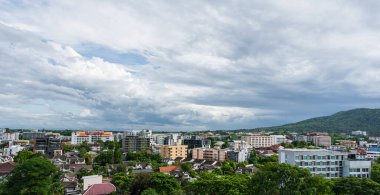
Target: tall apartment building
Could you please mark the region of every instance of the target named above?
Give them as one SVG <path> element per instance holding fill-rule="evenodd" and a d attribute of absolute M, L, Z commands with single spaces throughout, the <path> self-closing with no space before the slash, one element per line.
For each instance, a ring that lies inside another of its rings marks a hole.
<path fill-rule="evenodd" d="M 209 148 L 211 144 L 211 141 L 208 139 L 204 139 L 197 136 L 191 136 L 191 138 L 186 138 L 183 140 L 183 144 L 188 146 L 189 149 L 198 148 Z"/>
<path fill-rule="evenodd" d="M 287 163 L 291 165 L 296 165 L 302 168 L 308 169 L 313 175 L 319 175 L 326 178 L 335 178 L 351 176 L 356 176 L 361 177 L 368 178 L 370 173 L 371 165 L 370 161 L 362 160 L 352 160 L 347 158 L 347 153 L 338 151 L 319 149 L 285 149 L 279 151 L 279 163 Z"/>
<path fill-rule="evenodd" d="M 284 143 L 286 142 L 286 137 L 283 135 L 246 135 L 248 136 L 243 136 L 242 135 L 241 140 L 247 142 L 250 146 L 254 148 L 265 147 L 269 147 L 273 145 Z"/>
<path fill-rule="evenodd" d="M 144 152 L 150 149 L 153 142 L 153 137 L 152 130 L 131 130 L 133 131 L 128 131 L 124 132 L 122 142 L 122 148 L 123 152 Z"/>
<path fill-rule="evenodd" d="M 186 145 L 182 145 L 179 143 L 175 144 L 177 145 L 161 145 L 157 147 L 159 147 L 159 151 L 162 158 L 167 158 L 174 159 L 178 157 L 182 157 L 186 158 L 188 153 L 188 146 Z"/>
<path fill-rule="evenodd" d="M 38 138 L 34 139 L 33 146 L 34 153 L 35 152 L 40 152 L 45 154 L 49 156 L 53 156 L 58 153 L 62 153 L 61 141 L 62 140 L 51 137 L 47 137 L 43 138 Z"/>
<path fill-rule="evenodd" d="M 86 142 L 91 144 L 95 143 L 99 140 L 106 141 L 114 141 L 114 137 L 112 133 L 113 132 L 95 131 L 80 131 L 76 132 L 72 132 L 71 139 L 71 144 L 75 145 L 78 144 L 82 144 L 80 143 Z"/>
<path fill-rule="evenodd" d="M 195 159 L 200 159 L 218 161 L 224 161 L 226 160 L 226 156 L 227 150 L 223 149 L 204 148 L 194 148 L 192 151 L 192 158 Z"/>

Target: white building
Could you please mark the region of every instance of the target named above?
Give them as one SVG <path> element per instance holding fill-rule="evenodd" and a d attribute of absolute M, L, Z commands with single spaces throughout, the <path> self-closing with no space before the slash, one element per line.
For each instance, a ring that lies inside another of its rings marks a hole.
<path fill-rule="evenodd" d="M 15 132 L 13 133 L 2 133 L 1 135 L 1 139 L 3 140 L 7 140 L 12 141 L 19 140 L 19 136 L 20 134 L 19 132 Z"/>
<path fill-rule="evenodd" d="M 7 147 L 9 148 L 4 148 L 3 153 L 3 155 L 7 156 L 11 156 L 11 155 L 13 156 L 17 155 L 18 152 L 24 149 L 25 148 L 19 145 L 13 145 L 11 146 Z"/>
<path fill-rule="evenodd" d="M 243 136 L 242 135 L 241 140 L 247 142 L 250 146 L 254 148 L 265 147 L 269 147 L 273 145 L 284 143 L 286 142 L 286 136 L 282 135 L 246 135 L 248 136 Z"/>
<path fill-rule="evenodd" d="M 231 149 L 236 150 L 246 149 L 250 148 L 250 145 L 245 141 L 239 140 L 235 140 L 231 142 L 230 141 L 229 145 Z"/>
<path fill-rule="evenodd" d="M 343 177 L 348 177 L 350 176 L 362 178 L 369 178 L 370 176 L 371 165 L 371 161 L 365 160 L 347 160 L 345 161 L 344 162 Z"/>
<path fill-rule="evenodd" d="M 85 190 L 90 186 L 96 184 L 101 184 L 102 182 L 102 175 L 92 175 L 90 176 L 86 176 L 82 177 L 83 183 L 83 190 Z"/>
<path fill-rule="evenodd" d="M 356 136 L 360 135 L 367 136 L 367 132 L 366 131 L 362 131 L 358 130 L 359 131 L 352 131 L 351 134 L 354 135 L 358 135 Z"/>
<path fill-rule="evenodd" d="M 71 140 L 71 144 L 76 145 L 76 144 L 80 144 L 84 142 L 90 143 L 91 144 L 95 143 L 99 140 L 101 140 L 105 142 L 108 141 L 114 141 L 114 138 L 112 132 L 94 131 L 81 131 L 79 132 L 72 132 Z"/>
<path fill-rule="evenodd" d="M 243 150 L 233 151 L 227 151 L 227 157 L 228 159 L 239 163 L 242 162 L 246 161 L 248 159 L 249 155 L 249 151 L 246 149 L 241 149 Z"/>
<path fill-rule="evenodd" d="M 327 178 L 334 178 L 350 176 L 354 176 L 355 174 L 349 170 L 357 169 L 358 168 L 363 169 L 363 172 L 359 172 L 362 178 L 363 174 L 367 177 L 369 177 L 370 168 L 370 161 L 360 160 L 351 160 L 347 159 L 347 153 L 345 152 L 336 151 L 321 149 L 285 149 L 279 151 L 279 163 L 287 163 L 291 165 L 296 165 L 302 168 L 308 169 L 313 175 L 318 175 Z"/>

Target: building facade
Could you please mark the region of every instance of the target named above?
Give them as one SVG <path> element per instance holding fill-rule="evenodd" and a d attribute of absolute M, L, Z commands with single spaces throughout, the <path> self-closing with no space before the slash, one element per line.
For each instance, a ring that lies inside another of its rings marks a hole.
<path fill-rule="evenodd" d="M 248 136 L 243 136 L 242 135 L 241 140 L 247 142 L 251 147 L 256 148 L 265 147 L 269 147 L 273 145 L 284 143 L 286 142 L 286 137 L 283 135 L 246 135 Z"/>
<path fill-rule="evenodd" d="M 319 135 L 317 136 L 313 136 L 312 139 L 312 143 L 313 143 L 316 145 L 314 146 L 327 147 L 331 146 L 331 137 L 329 136 L 323 135 Z"/>
<path fill-rule="evenodd" d="M 354 176 L 354 174 L 350 172 L 352 169 L 357 168 L 363 169 L 363 173 L 361 171 L 361 177 L 364 173 L 366 177 L 369 177 L 370 168 L 370 161 L 356 160 L 351 160 L 347 158 L 347 153 L 343 152 L 330 150 L 320 149 L 285 149 L 279 151 L 279 163 L 287 163 L 291 165 L 295 165 L 309 170 L 313 175 L 318 175 L 327 178 L 337 178 L 349 176 Z"/>
<path fill-rule="evenodd" d="M 182 157 L 186 158 L 188 153 L 188 146 L 186 145 L 182 145 L 179 143 L 175 144 L 177 145 L 163 145 L 159 146 L 159 148 L 160 156 L 163 158 L 167 158 L 174 159 L 178 157 Z"/>
<path fill-rule="evenodd" d="M 218 161 L 225 161 L 227 156 L 227 150 L 223 149 L 204 148 L 194 148 L 192 151 L 192 158 L 195 159 L 200 159 Z"/>
<path fill-rule="evenodd" d="M 103 142 L 110 141 L 114 141 L 114 137 L 112 133 L 113 132 L 95 131 L 80 131 L 76 132 L 72 132 L 71 139 L 71 144 L 75 145 L 80 144 L 84 142 L 92 144 L 97 142 L 98 140 L 102 140 Z"/>
<path fill-rule="evenodd" d="M 138 136 L 133 136 L 125 135 L 122 141 L 122 148 L 123 152 L 144 152 L 151 148 L 151 138 L 147 138 Z"/>
<path fill-rule="evenodd" d="M 192 138 L 186 138 L 183 140 L 183 144 L 188 146 L 189 149 L 198 148 L 209 148 L 211 144 L 211 141 L 209 139 L 205 139 L 195 136 L 190 137 Z"/>

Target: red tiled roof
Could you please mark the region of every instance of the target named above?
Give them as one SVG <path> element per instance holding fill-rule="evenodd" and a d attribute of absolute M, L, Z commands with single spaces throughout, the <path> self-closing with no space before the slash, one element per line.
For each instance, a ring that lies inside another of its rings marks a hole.
<path fill-rule="evenodd" d="M 168 166 L 164 167 L 160 167 L 159 170 L 161 172 L 168 172 L 173 171 L 177 169 L 177 166 Z"/>
<path fill-rule="evenodd" d="M 84 195 L 103 195 L 113 193 L 111 192 L 116 191 L 116 187 L 113 184 L 109 183 L 105 183 L 101 184 L 95 184 L 90 186 L 83 194 Z"/>
<path fill-rule="evenodd" d="M 0 164 L 0 173 L 4 174 L 5 173 L 10 173 L 16 166 L 17 165 L 13 162 L 10 161 L 3 163 Z"/>

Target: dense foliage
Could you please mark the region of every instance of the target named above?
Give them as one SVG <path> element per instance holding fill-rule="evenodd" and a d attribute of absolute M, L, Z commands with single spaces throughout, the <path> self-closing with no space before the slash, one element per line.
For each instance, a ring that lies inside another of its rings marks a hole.
<path fill-rule="evenodd" d="M 117 188 L 117 194 L 184 194 L 193 195 L 197 194 L 208 195 L 247 194 L 278 195 L 290 195 L 297 194 L 320 195 L 334 194 L 338 195 L 349 194 L 364 194 L 369 195 L 380 194 L 380 184 L 370 179 L 364 179 L 352 177 L 332 179 L 327 179 L 317 176 L 312 176 L 308 170 L 286 164 L 280 164 L 276 162 L 263 162 L 257 172 L 251 175 L 247 174 L 239 174 L 231 171 L 230 167 L 236 167 L 237 163 L 227 161 L 222 164 L 222 168 L 211 173 L 206 171 L 198 171 L 195 180 L 189 181 L 183 179 L 160 173 L 148 174 L 136 174 L 120 173 L 113 176 L 112 182 Z M 189 165 L 184 163 L 180 165 L 185 169 L 190 169 Z"/>
<path fill-rule="evenodd" d="M 53 164 L 48 160 L 44 158 L 37 157 L 28 159 L 21 163 L 19 163 L 16 167 L 11 173 L 4 185 L 3 194 L 39 194 L 43 195 L 52 194 L 63 194 L 63 187 L 60 182 L 60 178 L 61 174 Z"/>

